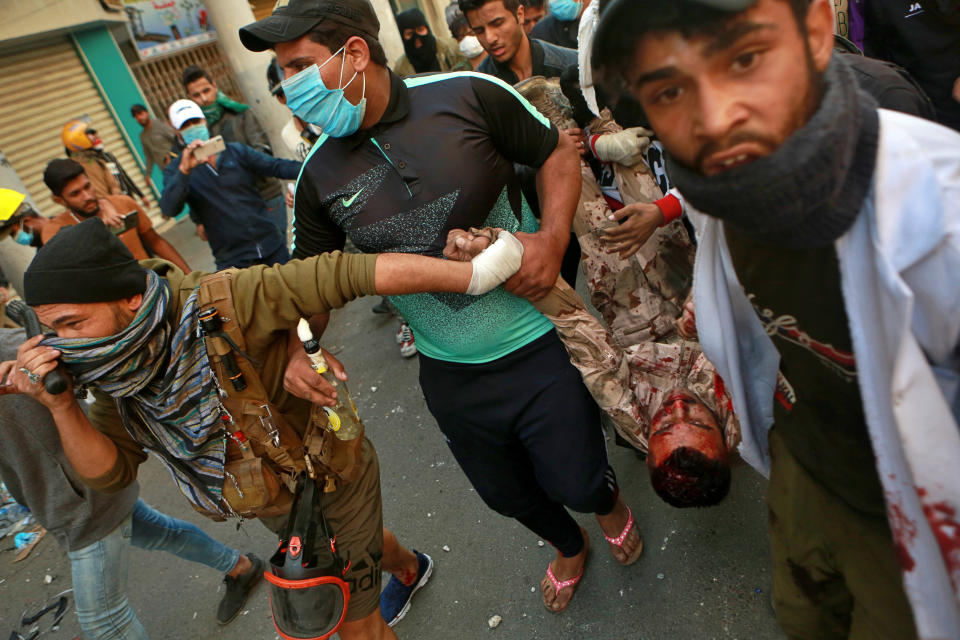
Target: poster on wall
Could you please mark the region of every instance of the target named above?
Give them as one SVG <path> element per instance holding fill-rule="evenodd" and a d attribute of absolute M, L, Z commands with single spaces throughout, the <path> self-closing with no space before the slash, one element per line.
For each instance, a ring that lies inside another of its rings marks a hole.
<path fill-rule="evenodd" d="M 215 40 L 216 35 L 210 22 L 205 6 L 201 0 L 124 0 L 124 8 L 133 40 L 142 59 L 149 59 Z"/>

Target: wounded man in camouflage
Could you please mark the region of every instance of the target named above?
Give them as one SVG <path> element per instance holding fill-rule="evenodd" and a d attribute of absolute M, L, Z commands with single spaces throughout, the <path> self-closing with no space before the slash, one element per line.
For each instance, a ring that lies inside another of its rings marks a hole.
<path fill-rule="evenodd" d="M 729 454 L 739 442 L 740 432 L 730 399 L 721 380 L 694 340 L 687 339 L 675 331 L 670 340 L 651 341 L 622 348 L 596 317 L 591 314 L 576 292 L 561 277 L 545 297 L 532 304 L 555 325 L 574 366 L 580 371 L 586 387 L 613 424 L 618 434 L 639 450 L 646 453 L 654 490 L 667 502 L 675 507 L 708 506 L 719 503 L 727 494 L 730 483 Z M 466 260 L 479 253 L 495 239 L 496 229 L 451 230 L 444 253 L 449 259 Z"/>
<path fill-rule="evenodd" d="M 558 328 L 572 359 L 597 401 L 611 419 L 620 438 L 643 453 L 651 450 L 647 460 L 654 489 L 673 506 L 705 506 L 718 503 L 726 494 L 730 483 L 727 453 L 739 443 L 739 427 L 729 397 L 712 364 L 703 355 L 696 338 L 683 330 L 692 278 L 694 246 L 681 220 L 673 217 L 652 228 L 643 244 L 627 252 L 610 240 L 609 230 L 618 228 L 609 193 L 628 207 L 638 203 L 653 203 L 662 195 L 652 172 L 637 148 L 620 158 L 596 157 L 613 180 L 602 189 L 591 165 L 581 160 L 581 193 L 572 224 L 582 251 L 581 266 L 592 303 L 603 319 L 597 322 L 570 286 L 559 282 L 552 295 L 536 305 Z M 558 80 L 534 77 L 517 84 L 515 88 L 560 129 L 575 127 L 574 110 Z M 600 116 L 585 124 L 600 151 L 602 138 L 626 135 L 605 108 Z M 695 419 L 686 415 L 686 408 L 703 407 L 713 427 L 697 428 Z M 675 403 L 680 389 L 689 402 Z M 710 432 L 710 445 L 702 436 Z"/>

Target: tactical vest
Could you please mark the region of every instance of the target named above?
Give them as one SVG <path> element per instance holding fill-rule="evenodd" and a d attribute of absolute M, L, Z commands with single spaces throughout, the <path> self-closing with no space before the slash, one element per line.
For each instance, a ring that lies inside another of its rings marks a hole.
<path fill-rule="evenodd" d="M 209 361 L 222 392 L 220 399 L 229 416 L 224 416 L 224 426 L 227 433 L 224 472 L 223 498 L 235 514 L 244 517 L 270 517 L 287 513 L 291 506 L 297 475 L 306 470 L 327 492 L 335 490 L 338 484 L 350 482 L 361 475 L 363 433 L 348 441 L 339 440 L 327 427 L 326 413 L 318 406 L 312 405 L 309 425 L 302 438 L 270 400 L 256 365 L 245 356 L 246 345 L 243 333 L 238 324 L 231 291 L 233 268 L 204 277 L 199 286 L 197 309 L 215 307 L 220 315 L 221 331 L 216 335 L 204 335 Z M 236 390 L 225 362 L 230 353 L 247 386 L 241 391 Z M 205 513 L 211 517 L 222 520 L 222 514 Z"/>

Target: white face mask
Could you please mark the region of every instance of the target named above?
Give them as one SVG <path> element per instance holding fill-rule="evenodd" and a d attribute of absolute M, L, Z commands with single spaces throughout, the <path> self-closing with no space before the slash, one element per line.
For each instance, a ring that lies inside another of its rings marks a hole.
<path fill-rule="evenodd" d="M 460 52 L 469 59 L 475 58 L 483 53 L 483 48 L 478 39 L 472 35 L 465 36 L 460 42 L 459 45 Z"/>

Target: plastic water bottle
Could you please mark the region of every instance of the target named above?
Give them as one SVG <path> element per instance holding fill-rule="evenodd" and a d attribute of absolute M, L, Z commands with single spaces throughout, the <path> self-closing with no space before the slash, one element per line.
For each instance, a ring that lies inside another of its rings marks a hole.
<path fill-rule="evenodd" d="M 24 532 L 16 534 L 14 541 L 15 547 L 19 550 L 30 545 L 35 540 L 39 534 L 35 532 L 28 533 Z"/>
<path fill-rule="evenodd" d="M 31 517 L 29 509 L 14 502 L 7 504 L 0 509 L 0 539 L 23 528 Z"/>
<path fill-rule="evenodd" d="M 14 502 L 6 505 L 0 509 L 0 526 L 7 524 L 12 524 L 18 522 L 22 519 L 30 514 L 30 510 L 26 507 Z"/>

